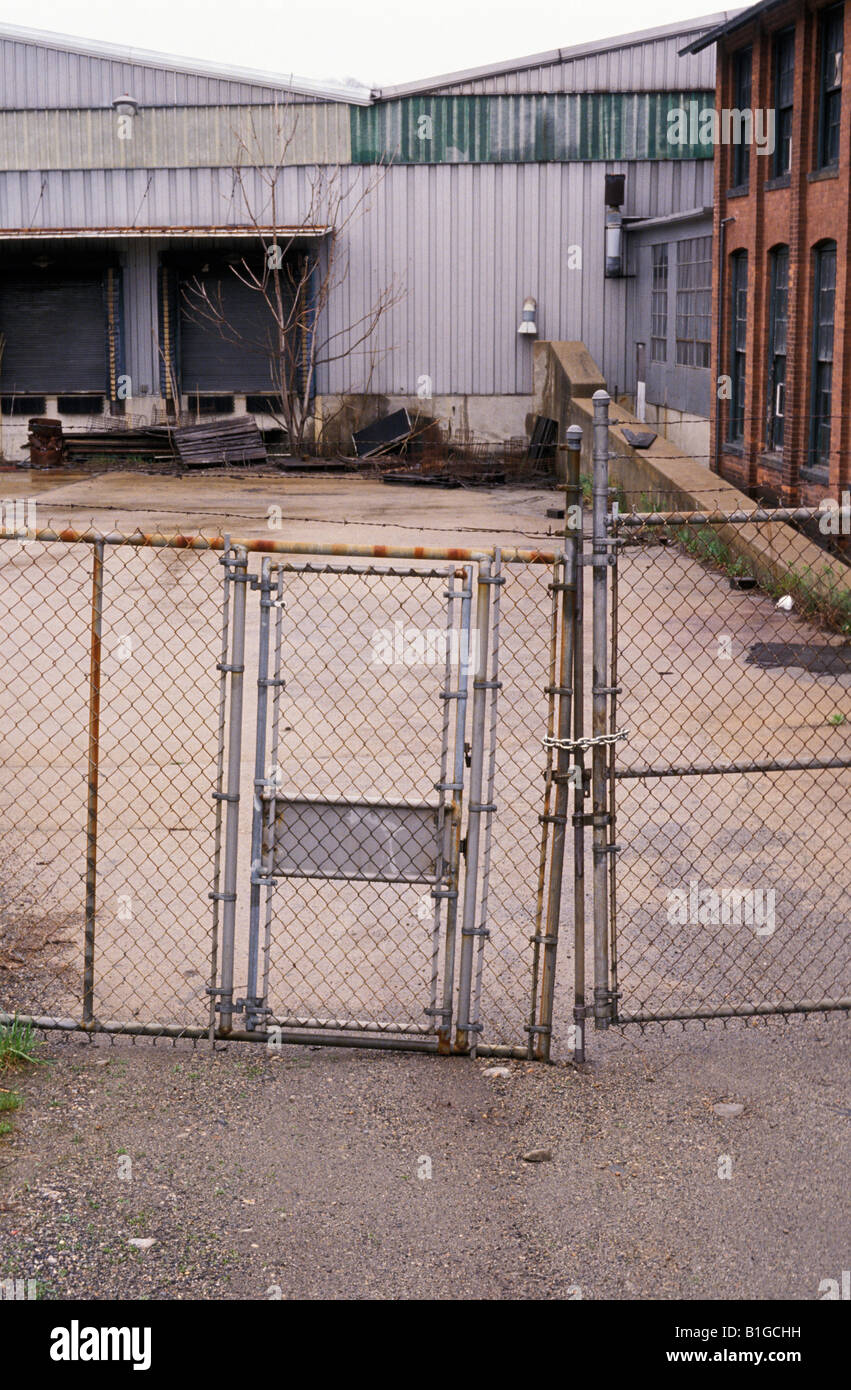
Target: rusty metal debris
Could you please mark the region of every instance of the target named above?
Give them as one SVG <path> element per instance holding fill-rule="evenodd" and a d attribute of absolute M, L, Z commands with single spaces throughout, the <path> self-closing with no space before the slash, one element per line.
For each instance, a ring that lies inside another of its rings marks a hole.
<path fill-rule="evenodd" d="M 62 425 L 60 420 L 44 417 L 33 417 L 29 421 L 28 445 L 31 465 L 36 468 L 58 466 L 63 460 L 63 442 Z"/>

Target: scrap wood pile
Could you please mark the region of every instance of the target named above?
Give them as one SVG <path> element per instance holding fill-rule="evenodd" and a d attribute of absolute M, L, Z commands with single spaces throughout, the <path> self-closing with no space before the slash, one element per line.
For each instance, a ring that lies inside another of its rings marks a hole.
<path fill-rule="evenodd" d="M 253 417 L 245 415 L 187 425 L 136 423 L 133 419 L 111 419 L 107 417 L 82 431 L 65 431 L 60 420 L 33 418 L 29 422 L 28 448 L 32 467 L 44 467 L 80 464 L 95 458 L 102 465 L 106 460 L 125 465 L 133 461 L 187 468 L 265 462 L 267 455 L 262 436 Z"/>
<path fill-rule="evenodd" d="M 262 437 L 254 419 L 246 415 L 191 425 L 171 429 L 171 440 L 177 459 L 185 466 L 204 466 L 265 461 L 267 456 Z"/>

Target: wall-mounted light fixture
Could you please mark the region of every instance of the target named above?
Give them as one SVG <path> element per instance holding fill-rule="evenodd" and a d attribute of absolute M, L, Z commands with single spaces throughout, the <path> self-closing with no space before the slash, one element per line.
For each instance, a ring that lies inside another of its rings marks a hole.
<path fill-rule="evenodd" d="M 537 305 L 534 297 L 529 296 L 523 301 L 521 321 L 517 330 L 518 334 L 523 335 L 537 336 L 538 330 L 536 322 L 536 313 Z"/>
<path fill-rule="evenodd" d="M 111 104 L 113 109 L 120 115 L 125 116 L 136 116 L 138 113 L 138 102 L 131 96 L 126 93 L 114 99 Z"/>

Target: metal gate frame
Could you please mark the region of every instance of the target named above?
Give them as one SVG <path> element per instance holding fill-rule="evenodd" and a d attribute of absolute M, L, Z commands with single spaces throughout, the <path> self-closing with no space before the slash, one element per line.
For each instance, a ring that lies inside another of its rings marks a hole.
<path fill-rule="evenodd" d="M 210 970 L 210 1036 L 266 1040 L 271 1027 L 277 1040 L 375 1046 L 431 1046 L 441 1053 L 506 1052 L 505 1047 L 484 1048 L 477 1038 L 483 1027 L 478 1017 L 487 926 L 497 745 L 499 674 L 499 625 L 502 552 L 434 551 L 437 558 L 455 563 L 440 570 L 334 561 L 322 563 L 263 557 L 259 579 L 248 571 L 246 546 L 225 540 L 222 638 L 216 799 L 217 807 Z M 460 600 L 460 631 L 466 634 L 469 654 L 474 598 L 477 637 L 476 670 L 459 666 L 458 689 L 452 689 L 451 646 L 448 642 L 442 698 L 444 705 L 437 811 L 438 864 L 431 895 L 434 903 L 428 1024 L 414 1028 L 387 1021 L 380 1032 L 360 1019 L 285 1018 L 279 1022 L 267 1002 L 273 885 L 286 874 L 275 873 L 272 864 L 276 801 L 280 800 L 277 769 L 279 715 L 282 608 L 286 574 L 382 575 L 447 579 L 447 630 L 452 630 L 455 603 Z M 234 961 L 237 944 L 238 852 L 247 594 L 258 592 L 260 614 L 252 820 L 247 988 L 245 998 L 235 999 Z M 457 941 L 462 851 L 465 862 L 459 950 Z M 270 676 L 271 609 L 278 610 Z M 333 547 L 332 554 L 373 553 L 370 548 Z M 438 989 L 441 934 L 443 938 L 443 990 Z M 468 702 L 471 707 L 469 753 L 465 741 Z M 405 558 L 424 559 L 428 551 L 403 551 Z M 243 1028 L 233 1027 L 236 1014 L 244 1014 Z M 468 701 L 468 677 L 472 674 L 473 700 Z M 467 784 L 466 835 L 462 837 Z M 268 690 L 274 690 L 270 718 Z M 536 564 L 535 552 L 523 557 Z"/>
<path fill-rule="evenodd" d="M 552 983 L 558 939 L 560 892 L 567 820 L 567 786 L 574 786 L 574 959 L 575 993 L 573 1052 L 575 1061 L 585 1061 L 585 1021 L 592 1018 L 597 1030 L 636 1024 L 850 1010 L 851 998 L 818 999 L 701 1009 L 624 1013 L 619 1009 L 617 918 L 617 786 L 622 779 L 728 773 L 851 768 L 851 758 L 737 762 L 719 766 L 619 768 L 616 747 L 630 732 L 618 728 L 618 555 L 631 529 L 679 526 L 717 526 L 764 522 L 805 522 L 824 515 L 815 508 L 763 508 L 734 512 L 620 512 L 609 485 L 609 396 L 604 390 L 594 394 L 591 554 L 584 551 L 579 466 L 583 431 L 575 425 L 567 429 L 564 582 L 552 586 L 563 593 L 559 678 L 552 691 L 558 698 L 558 733 L 544 741 L 557 755 L 557 768 L 547 778 L 557 786 L 555 813 L 541 818 L 554 824 L 545 930 L 536 937 L 530 1055 L 547 1059 L 552 1021 Z M 592 734 L 583 735 L 583 567 L 592 566 Z M 585 1002 L 585 827 L 592 829 L 593 1003 Z M 544 947 L 544 970 L 538 983 L 538 947 Z M 584 801 L 591 795 L 592 811 L 586 814 Z M 608 612 L 610 573 L 612 609 Z"/>

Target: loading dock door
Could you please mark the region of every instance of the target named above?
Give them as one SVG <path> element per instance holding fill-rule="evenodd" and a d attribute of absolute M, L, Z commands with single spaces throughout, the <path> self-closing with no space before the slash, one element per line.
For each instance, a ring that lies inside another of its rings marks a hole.
<path fill-rule="evenodd" d="M 0 370 L 0 385 L 4 394 L 18 393 L 61 394 L 80 392 L 103 393 L 107 387 L 107 329 L 103 271 L 65 273 L 48 270 L 42 273 L 29 267 L 19 273 L 12 271 L 0 275 L 0 331 L 6 339 Z"/>
<path fill-rule="evenodd" d="M 180 377 L 182 391 L 187 394 L 225 392 L 270 393 L 278 389 L 269 366 L 274 359 L 277 327 L 262 294 L 241 282 L 229 265 L 225 264 L 196 275 L 183 271 L 180 282 Z M 204 317 L 194 285 L 203 284 L 211 302 L 227 321 L 222 333 Z"/>

